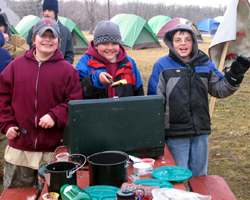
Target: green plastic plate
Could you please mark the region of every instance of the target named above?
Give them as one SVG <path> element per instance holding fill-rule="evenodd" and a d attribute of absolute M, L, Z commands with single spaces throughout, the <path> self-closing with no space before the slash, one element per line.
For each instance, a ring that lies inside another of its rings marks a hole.
<path fill-rule="evenodd" d="M 141 184 L 151 186 L 157 186 L 161 188 L 174 188 L 174 186 L 169 182 L 164 180 L 156 179 L 142 179 L 132 182 L 136 184 Z"/>
<path fill-rule="evenodd" d="M 166 166 L 164 167 L 160 167 L 153 170 L 151 175 L 155 178 L 157 179 L 176 182 L 182 182 L 187 180 L 192 176 L 192 172 L 189 169 L 177 166 Z"/>
<path fill-rule="evenodd" d="M 116 199 L 117 195 L 117 191 L 120 189 L 117 187 L 106 185 L 98 185 L 94 186 L 91 186 L 83 189 L 92 197 L 92 200 L 112 200 Z"/>

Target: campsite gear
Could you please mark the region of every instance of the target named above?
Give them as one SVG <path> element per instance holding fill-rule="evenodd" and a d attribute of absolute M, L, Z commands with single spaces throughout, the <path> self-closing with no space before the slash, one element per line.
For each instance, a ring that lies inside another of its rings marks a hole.
<path fill-rule="evenodd" d="M 172 181 L 180 183 L 187 180 L 192 177 L 192 172 L 188 169 L 183 167 L 175 166 L 165 166 L 163 167 L 159 167 L 153 170 L 151 175 L 155 178 L 157 179 L 169 181 Z"/>
<path fill-rule="evenodd" d="M 66 184 L 61 187 L 60 192 L 62 200 L 92 200 L 91 196 L 86 192 L 76 185 L 72 185 Z"/>
<path fill-rule="evenodd" d="M 103 151 L 105 152 L 101 152 L 93 154 L 87 157 L 89 168 L 89 182 L 90 186 L 97 185 L 109 185 L 119 187 L 125 182 L 127 181 L 127 169 L 129 157 L 126 153 L 119 151 Z"/>
<path fill-rule="evenodd" d="M 111 83 L 111 87 L 115 87 L 122 84 L 125 85 L 123 84 L 127 84 L 127 80 L 125 79 L 120 80 L 115 82 L 110 78 L 107 77 L 107 78 Z"/>
<path fill-rule="evenodd" d="M 106 185 L 97 185 L 95 186 L 91 186 L 84 188 L 84 191 L 88 193 L 92 198 L 94 200 L 112 200 L 116 199 L 117 195 L 116 194 L 117 192 L 120 188 L 112 186 Z"/>
<path fill-rule="evenodd" d="M 148 19 L 148 23 L 152 30 L 155 35 L 157 35 L 158 32 L 165 23 L 171 20 L 172 19 L 168 16 L 162 15 L 158 15 L 153 17 L 149 20 Z"/>
<path fill-rule="evenodd" d="M 42 195 L 43 200 L 58 200 L 59 194 L 54 192 L 48 192 L 50 193 L 46 193 Z"/>
<path fill-rule="evenodd" d="M 202 36 L 195 23 L 193 23 L 193 22 L 183 18 L 175 18 L 173 19 L 172 19 L 168 21 L 161 27 L 156 35 L 158 37 L 163 37 L 165 33 L 169 30 L 173 28 L 177 25 L 180 24 L 184 24 L 188 25 L 192 28 L 195 33 L 198 42 L 204 42 Z"/>
<path fill-rule="evenodd" d="M 201 34 L 203 35 L 210 36 L 214 36 L 220 24 L 220 23 L 215 20 L 211 18 L 208 18 L 204 19 L 197 24 L 197 27 Z"/>
<path fill-rule="evenodd" d="M 152 194 L 152 190 L 155 189 L 160 189 L 160 187 L 154 186 L 150 186 L 139 184 L 127 183 L 123 183 L 121 187 L 121 189 L 131 189 L 136 191 L 136 196 L 144 197 L 141 199 L 146 200 L 151 200 L 153 199 Z M 144 189 L 142 190 L 137 190 L 139 189 Z"/>
<path fill-rule="evenodd" d="M 150 164 L 150 170 L 152 171 L 154 167 L 154 164 L 155 160 L 151 158 L 143 158 L 141 159 L 142 163 L 146 163 Z"/>
<path fill-rule="evenodd" d="M 76 54 L 82 54 L 88 49 L 88 45 L 89 43 L 79 28 L 74 22 L 67 18 L 59 16 L 58 18 L 62 24 L 68 27 L 71 32 L 73 41 L 73 45 L 75 53 Z M 37 22 L 40 18 L 36 16 L 32 15 L 27 15 L 29 16 L 24 16 L 20 22 L 15 26 L 16 30 L 19 34 L 20 35 L 26 39 L 27 39 L 29 31 Z"/>
<path fill-rule="evenodd" d="M 137 163 L 133 164 L 134 175 L 135 174 L 140 175 L 147 174 L 147 172 L 150 172 L 150 167 L 152 166 L 148 163 Z"/>
<path fill-rule="evenodd" d="M 58 148 L 63 147 L 65 146 L 59 146 L 54 152 L 48 164 L 47 165 L 43 165 L 45 173 L 44 174 L 45 179 L 48 185 L 48 192 L 55 192 L 60 193 L 60 188 L 65 184 L 77 185 L 76 173 L 79 169 L 83 167 L 86 161 L 86 157 L 84 155 L 80 154 L 74 154 L 68 155 L 71 157 L 75 159 L 80 157 L 81 158 L 79 159 L 84 158 L 84 160 L 82 164 L 73 162 L 71 161 L 65 161 L 51 162 Z"/>
<path fill-rule="evenodd" d="M 58 161 L 69 161 L 69 153 L 65 152 L 61 153 L 60 153 L 56 155 L 57 162 Z"/>
<path fill-rule="evenodd" d="M 138 198 L 136 198 L 136 190 L 142 190 L 144 194 L 143 194 L 142 198 L 144 197 L 145 193 L 143 189 L 139 188 L 135 189 L 123 188 L 125 189 L 121 189 L 117 191 L 117 199 L 115 200 L 134 200 L 139 199 L 137 200 L 141 199 L 141 198 L 138 194 Z"/>
<path fill-rule="evenodd" d="M 137 49 L 154 48 L 158 48 L 162 47 L 159 41 L 151 29 L 147 21 L 139 16 L 132 14 L 118 14 L 111 19 L 109 20 L 115 23 L 119 26 L 122 38 L 124 41 L 123 46 L 127 49 Z"/>
<path fill-rule="evenodd" d="M 18 132 L 25 134 L 27 133 L 27 130 L 26 130 L 22 128 L 19 128 L 15 131 Z"/>
<path fill-rule="evenodd" d="M 162 188 L 174 188 L 174 187 L 170 182 L 163 180 L 151 178 L 149 179 L 140 179 L 133 182 L 135 184 L 139 184 L 151 186 L 156 186 Z"/>
<path fill-rule="evenodd" d="M 122 151 L 137 157 L 155 157 L 164 155 L 165 139 L 163 101 L 161 95 L 151 95 L 149 96 L 124 97 L 100 99 L 82 100 L 70 101 L 68 104 L 68 110 L 69 120 L 64 131 L 63 140 L 64 144 L 71 153 L 79 153 L 87 156 L 99 152 L 113 150 Z"/>

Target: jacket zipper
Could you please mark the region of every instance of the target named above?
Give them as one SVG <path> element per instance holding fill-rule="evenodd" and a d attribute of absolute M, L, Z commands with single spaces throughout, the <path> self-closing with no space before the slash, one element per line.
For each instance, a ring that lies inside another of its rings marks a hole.
<path fill-rule="evenodd" d="M 38 69 L 36 82 L 35 93 L 35 109 L 36 113 L 35 120 L 35 127 L 38 128 L 38 124 L 37 119 L 38 121 L 37 117 L 38 119 L 37 114 L 37 93 L 38 83 L 40 71 L 40 67 L 42 63 L 40 61 L 38 64 Z M 34 147 L 35 150 L 37 145 L 37 140 L 38 140 L 36 136 Z"/>

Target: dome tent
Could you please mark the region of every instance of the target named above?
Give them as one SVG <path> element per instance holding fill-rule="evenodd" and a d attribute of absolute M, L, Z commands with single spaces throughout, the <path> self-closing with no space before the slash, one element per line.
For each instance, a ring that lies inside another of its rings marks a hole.
<path fill-rule="evenodd" d="M 146 20 L 136 15 L 132 14 L 119 14 L 115 16 L 109 21 L 111 21 L 115 23 L 119 26 L 124 43 L 123 44 L 126 49 L 138 49 L 153 48 L 157 48 L 161 47 L 161 46 L 158 40 L 154 34 Z"/>
<path fill-rule="evenodd" d="M 166 22 L 171 20 L 171 18 L 167 16 L 162 15 L 158 15 L 153 17 L 148 21 L 148 23 L 155 35 L 158 33 L 158 32 Z"/>
<path fill-rule="evenodd" d="M 220 24 L 219 22 L 211 18 L 207 18 L 203 20 L 198 23 L 197 26 L 198 30 L 200 31 L 202 35 L 208 35 L 212 36 L 215 35 L 216 32 Z"/>
<path fill-rule="evenodd" d="M 78 27 L 74 22 L 67 18 L 59 16 L 58 18 L 62 24 L 68 27 L 71 32 L 73 41 L 73 45 L 75 53 L 78 54 L 82 54 L 87 50 L 88 46 L 88 42 L 87 40 Z M 36 16 L 32 15 L 28 15 L 28 16 L 23 17 L 23 19 L 19 22 L 15 28 L 19 34 L 20 35 L 25 38 L 27 39 L 29 30 L 35 25 L 40 18 Z"/>
<path fill-rule="evenodd" d="M 195 24 L 192 22 L 186 19 L 182 18 L 175 18 L 165 23 L 162 27 L 158 32 L 156 35 L 158 37 L 163 37 L 166 31 L 170 30 L 171 29 L 178 24 L 186 24 L 190 26 L 194 31 L 196 35 L 198 43 L 199 42 L 204 42 L 200 32 L 197 28 Z"/>

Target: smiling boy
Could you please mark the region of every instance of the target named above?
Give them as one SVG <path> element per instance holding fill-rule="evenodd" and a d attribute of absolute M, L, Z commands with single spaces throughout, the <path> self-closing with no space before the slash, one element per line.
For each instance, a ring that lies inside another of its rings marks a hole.
<path fill-rule="evenodd" d="M 58 48 L 60 43 L 58 24 L 53 20 L 45 18 L 38 21 L 33 30 L 32 40 L 35 47 L 30 50 L 26 51 L 24 55 L 14 59 L 5 69 L 0 75 L 0 131 L 5 134 L 9 141 L 8 145 L 5 151 L 4 184 L 4 189 L 15 187 L 24 187 L 36 185 L 39 189 L 43 189 L 37 183 L 37 172 L 40 166 L 48 163 L 55 149 L 59 146 L 63 144 L 63 131 L 68 119 L 68 102 L 71 100 L 77 100 L 82 99 L 82 92 L 78 72 L 70 63 L 64 60 L 62 53 Z"/>
<path fill-rule="evenodd" d="M 114 23 L 110 21 L 106 20 L 98 23 L 94 31 L 94 39 L 89 44 L 88 49 L 78 62 L 76 68 L 79 72 L 80 77 L 83 90 L 83 96 L 85 99 L 106 98 L 111 98 L 115 96 L 123 97 L 128 96 L 135 96 L 144 95 L 142 82 L 140 74 L 135 62 L 131 57 L 127 56 L 125 49 L 122 45 L 123 41 L 122 40 L 120 31 L 119 26 Z M 118 81 L 122 79 L 126 79 L 127 84 L 117 86 L 114 88 L 109 87 L 111 82 L 108 79 L 108 78 L 114 81 Z"/>
<path fill-rule="evenodd" d="M 207 175 L 208 157 L 208 137 L 211 132 L 211 125 L 209 113 L 208 98 L 208 93 L 213 96 L 219 98 L 223 98 L 233 94 L 239 87 L 243 79 L 243 75 L 250 66 L 250 60 L 242 56 L 238 56 L 236 60 L 232 63 L 231 70 L 227 72 L 224 76 L 218 71 L 205 53 L 198 49 L 198 44 L 196 36 L 193 30 L 190 26 L 183 24 L 179 24 L 164 34 L 163 40 L 169 48 L 169 54 L 161 58 L 154 64 L 152 73 L 149 80 L 148 87 L 148 95 L 153 95 L 157 94 L 163 96 L 165 115 L 165 133 L 166 143 L 175 161 L 176 165 L 190 169 L 192 172 L 193 176 L 200 176 Z"/>

